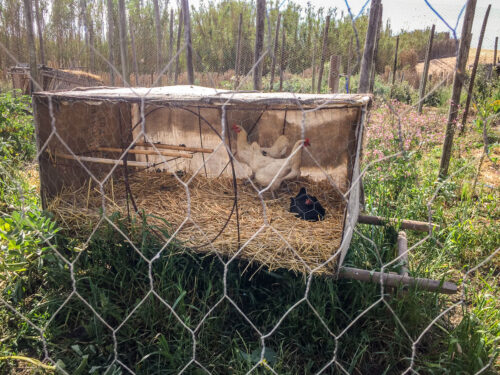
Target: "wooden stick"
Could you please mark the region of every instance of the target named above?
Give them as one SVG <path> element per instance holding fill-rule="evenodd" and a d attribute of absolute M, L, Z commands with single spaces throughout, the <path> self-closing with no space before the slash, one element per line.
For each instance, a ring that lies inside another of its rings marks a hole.
<path fill-rule="evenodd" d="M 399 40 L 399 34 L 396 39 L 395 53 L 394 57 L 393 68 L 392 81 L 392 85 L 394 86 L 396 78 L 397 65 L 398 59 Z"/>
<path fill-rule="evenodd" d="M 381 4 L 381 0 L 372 0 L 369 15 L 369 22 L 366 35 L 363 54 L 361 62 L 359 84 L 358 89 L 358 93 L 369 93 L 371 71 L 371 67 L 373 63 L 373 58 L 375 50 L 376 37 L 379 20 L 379 12 Z"/>
<path fill-rule="evenodd" d="M 406 233 L 402 231 L 398 233 L 397 246 L 398 244 L 398 257 L 400 257 L 400 260 L 402 264 L 400 272 L 400 275 L 407 277 L 409 275 L 408 264 L 408 256 L 407 249 L 408 251 Z"/>
<path fill-rule="evenodd" d="M 320 59 L 320 64 L 319 68 L 318 77 L 317 92 L 320 93 L 321 91 L 322 78 L 326 56 L 327 50 L 328 36 L 330 20 L 330 15 L 327 15 L 325 25 L 323 32 L 322 51 Z"/>
<path fill-rule="evenodd" d="M 133 154 L 154 155 L 158 155 L 171 157 L 192 158 L 192 154 L 187 154 L 175 152 L 170 152 L 150 150 L 145 150 L 131 149 L 127 151 L 129 152 L 127 153 Z M 116 152 L 123 153 L 125 150 L 121 148 L 105 147 L 98 147 L 94 150 L 98 151 L 107 152 Z"/>
<path fill-rule="evenodd" d="M 420 83 L 419 95 L 418 112 L 420 114 L 422 114 L 423 106 L 423 100 L 425 96 L 426 85 L 430 63 L 432 55 L 432 49 L 435 30 L 435 26 L 433 23 L 430 33 L 426 54 L 424 66 Z"/>
<path fill-rule="evenodd" d="M 426 222 L 417 221 L 411 220 L 400 220 L 392 218 L 385 218 L 377 216 L 364 215 L 360 214 L 358 218 L 358 222 L 362 224 L 366 224 L 382 226 L 388 223 L 395 224 L 400 223 L 401 228 L 406 229 L 425 232 L 429 232 L 430 229 L 434 230 L 439 229 L 439 226 L 435 224 L 430 224 Z"/>
<path fill-rule="evenodd" d="M 236 89 L 239 85 L 239 75 L 241 60 L 241 48 L 242 26 L 242 13 L 239 14 L 238 32 L 236 48 L 235 69 L 235 84 L 234 88 Z"/>
<path fill-rule="evenodd" d="M 448 282 L 441 282 L 441 281 L 424 278 L 417 278 L 406 276 L 375 271 L 364 270 L 350 267 L 341 267 L 339 273 L 339 277 L 345 279 L 349 279 L 375 283 L 378 284 L 383 284 L 389 287 L 396 287 L 400 285 L 408 286 L 430 291 L 435 291 L 446 294 L 456 294 L 458 289 L 456 284 Z"/>
<path fill-rule="evenodd" d="M 158 144 L 154 143 L 154 146 L 159 149 L 163 149 L 178 150 L 194 152 L 208 153 L 212 153 L 214 149 L 205 148 L 191 147 L 183 146 L 179 146 L 162 144 Z M 146 147 L 152 147 L 153 144 L 141 142 L 137 142 L 135 146 Z"/>
<path fill-rule="evenodd" d="M 115 164 L 122 165 L 124 164 L 123 160 L 110 159 L 102 158 L 91 157 L 81 156 L 74 156 L 70 154 L 61 153 L 57 152 L 52 152 L 52 156 L 53 155 L 59 158 L 72 160 L 76 160 L 96 163 L 100 164 L 104 164 L 115 165 Z M 153 163 L 146 162 L 132 161 L 127 161 L 127 165 L 133 167 L 144 167 L 148 168 L 150 167 L 154 167 Z"/>
<path fill-rule="evenodd" d="M 256 28 L 255 45 L 254 56 L 253 79 L 253 89 L 259 91 L 262 87 L 262 71 L 263 61 L 259 61 L 261 57 L 263 47 L 264 39 L 265 18 L 266 6 L 266 0 L 257 0 Z"/>
<path fill-rule="evenodd" d="M 270 91 L 273 91 L 273 86 L 275 74 L 276 63 L 279 44 L 279 32 L 280 26 L 281 14 L 278 13 L 278 15 L 276 25 L 274 44 L 274 50 L 272 58 L 271 68 L 270 85 Z"/>

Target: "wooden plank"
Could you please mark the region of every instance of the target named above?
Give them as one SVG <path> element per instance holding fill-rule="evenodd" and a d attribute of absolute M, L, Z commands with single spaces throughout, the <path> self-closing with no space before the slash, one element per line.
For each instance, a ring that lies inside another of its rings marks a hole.
<path fill-rule="evenodd" d="M 426 86 L 430 64 L 432 51 L 433 42 L 435 30 L 435 25 L 433 24 L 431 29 L 428 43 L 427 47 L 425 60 L 424 67 L 421 78 L 419 94 L 418 111 L 419 114 L 422 114 L 423 106 L 423 100 L 425 96 Z"/>
<path fill-rule="evenodd" d="M 370 9 L 369 22 L 366 35 L 364 50 L 361 63 L 360 74 L 360 79 L 358 89 L 358 93 L 368 93 L 370 85 L 371 69 L 375 47 L 377 30 L 379 21 L 379 13 L 381 4 L 381 0 L 372 0 Z"/>
<path fill-rule="evenodd" d="M 397 287 L 401 285 L 429 291 L 435 291 L 446 294 L 454 294 L 458 292 L 458 288 L 456 284 L 449 282 L 445 282 L 424 278 L 417 278 L 406 276 L 389 273 L 381 273 L 383 272 L 365 270 L 349 267 L 341 267 L 339 271 L 339 278 L 370 282 L 377 284 L 383 284 L 388 287 Z"/>
<path fill-rule="evenodd" d="M 328 36 L 330 20 L 330 15 L 327 15 L 324 29 L 323 34 L 322 50 L 319 69 L 318 75 L 318 79 L 317 92 L 320 93 L 321 91 L 322 78 L 323 74 L 324 66 L 326 57 L 327 49 Z"/>
<path fill-rule="evenodd" d="M 377 216 L 373 216 L 360 214 L 358 217 L 358 222 L 362 224 L 367 224 L 372 225 L 383 226 L 387 224 L 395 225 L 395 224 L 399 223 L 402 229 L 406 229 L 425 232 L 429 232 L 429 230 L 438 230 L 439 226 L 435 224 L 429 224 L 428 222 L 424 222 L 411 220 L 402 220 L 391 218 L 385 218 Z"/>
<path fill-rule="evenodd" d="M 467 2 L 459 48 L 454 75 L 452 94 L 451 99 L 442 152 L 439 171 L 439 177 L 442 179 L 447 177 L 452 151 L 453 141 L 460 104 L 460 98 L 462 89 L 466 76 L 465 70 L 469 52 L 472 35 L 471 33 L 477 0 L 468 0 Z"/>
<path fill-rule="evenodd" d="M 184 146 L 168 145 L 164 144 L 160 144 L 154 143 L 154 146 L 159 149 L 179 150 L 191 152 L 212 153 L 214 149 L 206 148 L 190 147 Z M 152 143 L 138 142 L 134 145 L 142 147 L 152 147 Z"/>
<path fill-rule="evenodd" d="M 86 162 L 101 164 L 114 165 L 118 164 L 119 165 L 124 165 L 124 161 L 120 160 L 104 158 L 100 158 L 83 156 L 74 156 L 70 154 L 61 153 L 57 152 L 51 152 L 47 150 L 48 153 L 58 158 Z M 154 163 L 135 161 L 127 161 L 127 166 L 134 167 L 146 167 L 144 168 L 154 167 Z"/>
<path fill-rule="evenodd" d="M 188 154 L 176 152 L 170 152 L 150 150 L 145 150 L 131 149 L 127 152 L 131 154 L 155 155 L 167 156 L 172 157 L 176 157 L 187 158 L 191 159 L 193 157 L 192 154 Z M 98 147 L 94 150 L 104 152 L 115 152 L 122 153 L 126 150 L 120 149 L 122 148 L 106 147 Z"/>

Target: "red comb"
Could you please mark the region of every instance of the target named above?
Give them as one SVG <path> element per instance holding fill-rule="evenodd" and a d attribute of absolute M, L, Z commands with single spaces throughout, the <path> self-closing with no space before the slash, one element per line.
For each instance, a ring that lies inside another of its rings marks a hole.
<path fill-rule="evenodd" d="M 304 146 L 310 146 L 310 143 L 309 138 L 306 138 L 304 142 Z"/>

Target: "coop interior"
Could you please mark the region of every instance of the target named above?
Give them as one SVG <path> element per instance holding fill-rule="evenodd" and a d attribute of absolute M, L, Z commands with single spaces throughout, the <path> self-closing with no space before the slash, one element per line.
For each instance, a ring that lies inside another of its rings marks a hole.
<path fill-rule="evenodd" d="M 347 201 L 343 195 L 350 189 L 358 141 L 358 135 L 362 106 L 354 100 L 328 105 L 306 112 L 295 101 L 221 101 L 216 103 L 205 100 L 178 101 L 168 97 L 162 100 L 140 101 L 133 99 L 99 96 L 86 91 L 78 95 L 36 93 L 34 99 L 38 146 L 44 150 L 40 155 L 41 188 L 45 208 L 54 213 L 61 224 L 76 235 L 87 237 L 103 215 L 121 214 L 145 217 L 149 224 L 164 228 L 184 248 L 199 252 L 215 253 L 227 259 L 234 255 L 270 268 L 284 268 L 305 273 L 326 262 L 337 252 L 343 238 Z M 273 192 L 256 183 L 254 170 L 238 156 L 243 138 L 235 125 L 246 132 L 248 144 L 256 143 L 262 149 L 272 147 L 280 136 L 285 136 L 289 142 L 271 163 L 287 163 L 298 159 L 301 176 L 282 180 Z M 304 220 L 290 211 L 291 200 L 304 187 L 310 196 L 314 196 L 325 210 L 324 216 L 315 221 Z M 336 265 L 336 257 L 319 272 L 334 272 Z M 300 144 L 298 151 L 293 145 L 307 137 L 309 145 Z"/>

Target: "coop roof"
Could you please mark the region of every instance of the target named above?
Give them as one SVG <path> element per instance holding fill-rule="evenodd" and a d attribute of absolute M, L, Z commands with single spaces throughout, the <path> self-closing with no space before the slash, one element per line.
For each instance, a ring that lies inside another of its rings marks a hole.
<path fill-rule="evenodd" d="M 34 96 L 50 96 L 54 98 L 65 100 L 121 101 L 132 102 L 140 102 L 144 99 L 145 103 L 171 103 L 201 105 L 199 104 L 214 105 L 221 105 L 225 104 L 232 105 L 240 104 L 245 105 L 267 105 L 271 107 L 281 107 L 285 106 L 310 108 L 319 106 L 323 108 L 338 107 L 358 107 L 371 103 L 371 96 L 366 94 L 304 94 L 279 92 L 267 93 L 248 91 L 232 91 L 189 85 L 179 85 L 177 86 L 169 86 L 148 88 L 142 87 L 127 88 L 103 87 L 79 88 L 68 91 L 37 92 Z"/>

